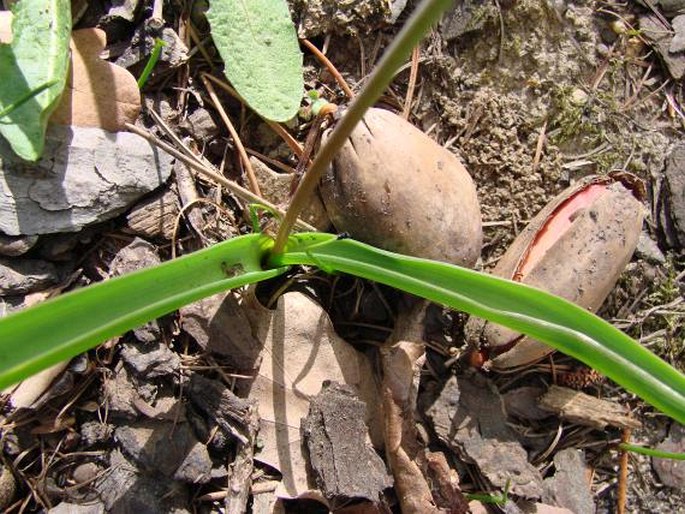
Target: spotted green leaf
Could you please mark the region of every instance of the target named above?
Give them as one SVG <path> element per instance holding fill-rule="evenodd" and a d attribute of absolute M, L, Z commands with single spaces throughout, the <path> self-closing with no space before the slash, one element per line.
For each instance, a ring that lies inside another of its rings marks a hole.
<path fill-rule="evenodd" d="M 212 0 L 207 15 L 215 44 L 225 64 L 225 75 L 243 98 L 260 116 L 273 121 L 287 121 L 297 114 L 303 92 L 302 58 L 295 30 L 285 0 Z"/>
<path fill-rule="evenodd" d="M 11 44 L 0 45 L 0 112 L 8 113 L 0 120 L 0 133 L 6 138 L 17 155 L 27 160 L 36 161 L 43 153 L 44 137 L 48 119 L 58 102 L 65 85 L 69 62 L 69 46 L 71 27 L 71 13 L 70 0 L 20 0 L 14 5 L 12 29 L 13 38 Z M 37 95 L 31 96 L 33 92 L 48 84 L 52 84 Z"/>

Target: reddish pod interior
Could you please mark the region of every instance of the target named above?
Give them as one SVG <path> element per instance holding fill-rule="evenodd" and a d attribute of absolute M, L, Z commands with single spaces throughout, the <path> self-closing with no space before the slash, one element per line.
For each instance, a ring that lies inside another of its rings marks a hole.
<path fill-rule="evenodd" d="M 520 281 L 533 269 L 546 253 L 563 235 L 571 226 L 577 212 L 588 207 L 607 190 L 608 184 L 600 183 L 590 185 L 579 191 L 563 202 L 551 215 L 547 221 L 538 232 L 524 257 L 519 264 L 513 276 L 514 280 Z"/>

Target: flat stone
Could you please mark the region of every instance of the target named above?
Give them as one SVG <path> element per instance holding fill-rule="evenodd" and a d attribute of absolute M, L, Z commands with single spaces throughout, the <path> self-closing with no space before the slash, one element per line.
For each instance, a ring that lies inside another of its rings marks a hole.
<path fill-rule="evenodd" d="M 685 50 L 685 15 L 681 15 L 674 17 L 671 21 L 672 27 L 675 33 L 670 45 L 669 50 L 672 53 L 680 52 Z"/>
<path fill-rule="evenodd" d="M 660 479 L 664 484 L 682 491 L 685 487 L 685 461 L 681 460 L 652 458 L 652 464 Z M 680 424 L 673 422 L 667 438 L 657 446 L 657 450 L 679 453 L 685 453 L 685 428 Z"/>
<path fill-rule="evenodd" d="M 8 236 L 0 233 L 0 255 L 10 257 L 16 257 L 24 254 L 30 250 L 38 242 L 38 236 L 34 235 L 30 236 Z"/>
<path fill-rule="evenodd" d="M 662 191 L 661 208 L 659 214 L 660 227 L 668 245 L 681 250 L 685 247 L 685 144 L 678 144 L 671 151 L 667 158 L 664 173 L 664 186 Z"/>
<path fill-rule="evenodd" d="M 45 289 L 55 284 L 59 281 L 59 274 L 55 266 L 51 263 L 46 261 L 34 259 L 0 259 L 0 294 L 5 295 L 16 295 L 25 294 Z"/>
<path fill-rule="evenodd" d="M 648 262 L 655 264 L 665 264 L 666 260 L 665 256 L 658 246 L 658 244 L 651 238 L 647 232 L 643 230 L 640 235 L 637 246 L 634 254 L 639 258 L 646 260 Z"/>
<path fill-rule="evenodd" d="M 656 15 L 651 13 L 640 16 L 639 21 L 639 26 L 643 36 L 652 42 L 654 48 L 666 66 L 672 77 L 677 80 L 681 79 L 685 74 L 685 54 L 681 52 L 671 53 L 670 48 L 674 37 L 670 27 L 664 26 Z"/>
<path fill-rule="evenodd" d="M 537 401 L 540 396 L 545 392 L 541 387 L 524 386 L 510 391 L 503 395 L 503 398 L 507 414 L 525 420 L 540 420 L 548 418 L 552 415 L 549 412 L 539 408 Z"/>
<path fill-rule="evenodd" d="M 10 506 L 14 499 L 16 494 L 17 486 L 16 480 L 9 467 L 8 467 L 0 463 L 0 509 L 5 509 Z"/>
<path fill-rule="evenodd" d="M 106 402 L 110 414 L 114 416 L 126 419 L 136 419 L 139 415 L 139 410 L 135 407 L 135 403 L 141 399 L 148 403 L 152 403 L 156 390 L 155 385 L 148 383 L 139 384 L 125 366 L 121 365 L 115 370 L 114 377 L 106 379 L 103 384 L 103 398 L 100 402 Z"/>
<path fill-rule="evenodd" d="M 554 457 L 554 463 L 556 471 L 553 477 L 544 480 L 544 493 L 542 497 L 543 502 L 566 508 L 577 514 L 594 514 L 595 510 L 593 496 L 587 481 L 586 467 L 583 451 L 569 448 L 559 451 Z"/>
<path fill-rule="evenodd" d="M 147 420 L 143 422 L 118 427 L 115 431 L 115 438 L 125 455 L 142 471 L 158 474 L 162 474 L 167 477 L 180 479 L 193 483 L 207 483 L 211 477 L 212 463 L 205 446 L 196 439 L 188 423 L 176 423 L 168 421 Z"/>
<path fill-rule="evenodd" d="M 179 356 L 174 352 L 162 341 L 156 341 L 147 343 L 127 342 L 122 345 L 121 355 L 123 360 L 133 371 L 140 378 L 152 379 L 175 374 L 180 369 L 181 361 Z"/>
<path fill-rule="evenodd" d="M 203 443 L 196 442 L 192 447 L 178 467 L 173 476 L 175 480 L 193 484 L 203 484 L 208 482 L 216 476 L 216 471 L 213 467 L 213 464 L 207 448 Z"/>
<path fill-rule="evenodd" d="M 215 137 L 219 134 L 219 128 L 209 112 L 205 109 L 201 108 L 197 108 L 181 123 L 181 127 L 188 131 L 191 136 L 202 141 L 206 141 Z"/>
<path fill-rule="evenodd" d="M 169 176 L 171 168 L 171 157 L 154 148 L 140 136 L 126 132 L 110 133 L 96 128 L 50 125 L 47 130 L 44 156 L 35 163 L 26 162 L 15 156 L 4 139 L 0 139 L 0 204 L 0 231 L 8 235 L 27 235 L 77 231 L 86 225 L 110 219 L 118 215 L 139 198 L 163 184 Z"/>
<path fill-rule="evenodd" d="M 105 505 L 101 502 L 96 500 L 83 504 L 78 504 L 66 502 L 62 502 L 47 511 L 47 514 L 105 514 Z"/>
<path fill-rule="evenodd" d="M 109 472 L 104 474 L 102 478 L 95 483 L 94 488 L 105 507 L 105 511 L 109 514 L 128 514 L 132 513 L 141 514 L 183 514 L 188 512 L 185 507 L 188 503 L 188 493 L 186 487 L 158 473 L 154 474 L 146 474 L 141 472 L 122 455 L 120 451 L 114 450 L 110 456 L 110 465 Z"/>
<path fill-rule="evenodd" d="M 126 246 L 120 249 L 110 263 L 110 276 L 114 277 L 119 276 L 139 270 L 152 267 L 162 263 L 157 253 L 155 246 L 140 238 L 136 238 Z M 161 336 L 161 332 L 157 321 L 153 320 L 133 330 L 135 335 L 138 340 L 146 343 L 156 344 L 151 348 L 140 351 L 144 353 L 149 353 L 153 351 Z M 138 369 L 142 371 L 147 366 L 142 364 Z M 155 358 L 151 354 L 150 359 Z M 132 355 L 132 360 L 136 356 Z"/>
<path fill-rule="evenodd" d="M 512 429 L 508 426 L 502 399 L 493 384 L 483 376 L 475 373 L 469 373 L 463 376 L 451 377 L 437 395 L 433 392 L 424 393 L 420 399 L 428 419 L 439 439 L 463 459 L 475 463 L 488 480 L 496 487 L 503 489 L 510 481 L 510 491 L 514 494 L 531 499 L 539 499 L 543 492 L 543 480 L 538 470 L 528 462 L 528 456 Z"/>

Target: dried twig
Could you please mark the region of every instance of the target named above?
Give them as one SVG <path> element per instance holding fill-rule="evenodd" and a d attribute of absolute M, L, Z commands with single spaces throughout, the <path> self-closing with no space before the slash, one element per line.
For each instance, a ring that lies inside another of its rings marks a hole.
<path fill-rule="evenodd" d="M 402 116 L 405 120 L 408 120 L 410 115 L 417 78 L 420 56 L 420 45 L 417 45 L 412 52 L 411 67 L 409 81 L 403 109 Z"/>
<path fill-rule="evenodd" d="M 546 138 L 547 119 L 545 119 L 539 133 L 534 156 L 532 167 L 533 172 L 537 171 L 541 158 L 544 145 Z"/>
<path fill-rule="evenodd" d="M 204 73 L 201 78 L 214 104 L 229 132 L 233 140 L 246 172 L 250 188 L 256 195 L 261 196 L 261 192 L 253 169 L 246 151 L 236 130 L 220 102 L 210 81 L 206 79 L 206 75 Z"/>
<path fill-rule="evenodd" d="M 303 149 L 299 142 L 298 142 L 278 123 L 264 119 L 264 120 L 284 141 L 295 155 L 299 158 L 302 156 Z M 236 99 L 244 104 L 244 101 L 240 95 L 230 85 L 211 75 L 207 74 L 203 74 L 203 79 L 205 78 L 214 83 Z"/>
<path fill-rule="evenodd" d="M 627 490 L 628 474 L 628 452 L 622 448 L 620 451 L 620 461 L 617 496 L 617 514 L 624 514 L 625 510 Z M 629 443 L 631 432 L 631 428 L 626 428 L 622 431 L 621 440 L 622 443 Z"/>
<path fill-rule="evenodd" d="M 284 210 L 271 203 L 223 176 L 211 167 L 198 162 L 188 157 L 170 145 L 160 140 L 145 130 L 143 130 L 132 124 L 126 124 L 126 128 L 130 131 L 135 133 L 146 139 L 147 141 L 163 150 L 183 162 L 192 169 L 198 172 L 217 183 L 220 184 L 240 198 L 247 202 L 255 203 L 259 203 L 283 215 L 286 214 Z M 313 226 L 303 221 L 298 219 L 297 226 L 303 230 L 312 231 L 317 231 Z"/>
<path fill-rule="evenodd" d="M 340 87 L 345 93 L 347 97 L 351 99 L 355 97 L 354 93 L 340 73 L 330 60 L 314 45 L 306 39 L 302 39 L 301 41 L 303 45 L 307 47 L 317 59 L 333 76 Z"/>

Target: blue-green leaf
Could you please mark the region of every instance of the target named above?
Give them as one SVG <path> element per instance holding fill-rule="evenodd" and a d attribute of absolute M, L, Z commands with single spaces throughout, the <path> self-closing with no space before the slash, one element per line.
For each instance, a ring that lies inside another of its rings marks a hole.
<path fill-rule="evenodd" d="M 261 116 L 267 119 L 282 122 L 296 116 L 303 94 L 302 56 L 286 0 L 212 0 L 207 15 L 215 44 L 225 64 L 225 74 L 235 88 L 247 103 Z"/>
<path fill-rule="evenodd" d="M 0 45 L 0 68 L 2 75 L 0 82 L 0 111 L 10 111 L 0 121 L 0 133 L 6 138 L 17 155 L 27 160 L 35 161 L 42 155 L 48 118 L 57 105 L 65 85 L 69 63 L 69 47 L 71 28 L 71 0 L 21 0 L 14 5 L 12 29 L 13 37 L 11 44 Z M 47 85 L 52 84 L 39 94 L 30 97 L 31 92 Z M 7 108 L 19 104 L 15 109 Z"/>

